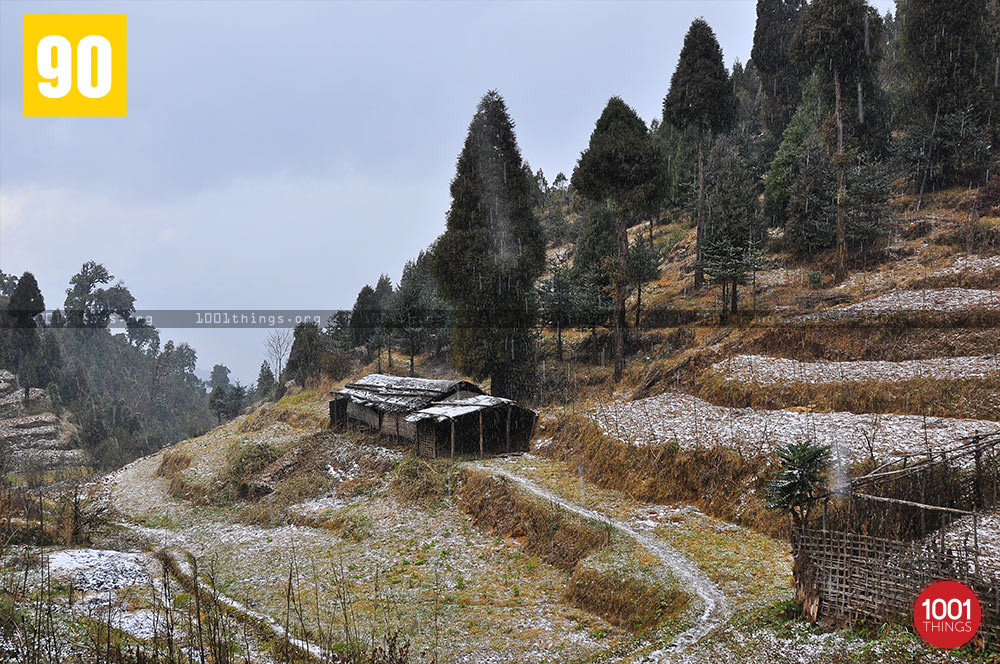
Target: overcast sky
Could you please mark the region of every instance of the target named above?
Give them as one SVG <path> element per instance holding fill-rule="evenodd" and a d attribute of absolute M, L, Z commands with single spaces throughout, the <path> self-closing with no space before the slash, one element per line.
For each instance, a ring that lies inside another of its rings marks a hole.
<path fill-rule="evenodd" d="M 360 287 L 386 272 L 396 281 L 404 263 L 443 231 L 449 184 L 474 108 L 484 92 L 495 87 L 506 99 L 524 158 L 552 179 L 559 170 L 569 174 L 609 96 L 620 95 L 648 121 L 657 117 L 691 19 L 703 16 L 715 30 L 728 64 L 749 58 L 755 15 L 754 0 L 585 3 L 257 2 L 0 2 L 0 269 L 8 273 L 35 272 L 49 308 L 61 306 L 69 278 L 88 260 L 98 260 L 129 287 L 141 309 L 349 309 Z M 128 116 L 124 118 L 22 118 L 22 13 L 106 13 L 128 14 Z M 161 330 L 161 337 L 190 342 L 197 350 L 200 373 L 221 361 L 245 384 L 254 380 L 263 357 L 263 330 Z M 883 14 L 892 2 L 873 2 Z"/>

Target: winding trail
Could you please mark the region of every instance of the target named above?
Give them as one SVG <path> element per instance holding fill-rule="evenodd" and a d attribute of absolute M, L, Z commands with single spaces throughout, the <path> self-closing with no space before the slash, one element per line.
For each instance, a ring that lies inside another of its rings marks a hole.
<path fill-rule="evenodd" d="M 696 567 L 691 561 L 670 545 L 651 534 L 635 529 L 627 523 L 574 503 L 510 471 L 480 464 L 472 464 L 477 469 L 505 477 L 516 483 L 526 491 L 557 504 L 566 510 L 587 518 L 607 523 L 633 539 L 654 554 L 683 583 L 690 587 L 702 601 L 703 609 L 695 624 L 676 636 L 670 644 L 644 656 L 641 662 L 645 664 L 664 664 L 696 643 L 724 622 L 730 613 L 725 595 L 706 574 Z"/>

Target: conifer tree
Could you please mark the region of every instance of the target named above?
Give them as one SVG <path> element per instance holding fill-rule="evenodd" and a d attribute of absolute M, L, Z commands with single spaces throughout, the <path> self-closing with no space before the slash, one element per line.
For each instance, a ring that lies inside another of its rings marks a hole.
<path fill-rule="evenodd" d="M 274 375 L 268 363 L 264 361 L 261 366 L 256 385 L 256 389 L 258 396 L 265 399 L 270 397 L 274 390 L 276 383 Z"/>
<path fill-rule="evenodd" d="M 706 193 L 707 215 L 707 235 L 705 253 L 706 271 L 713 280 L 722 286 L 722 319 L 726 319 L 729 312 L 735 313 L 738 309 L 738 286 L 745 283 L 747 274 L 753 266 L 757 249 L 761 244 L 762 230 L 757 205 L 757 195 L 754 180 L 746 165 L 726 138 L 721 138 L 713 147 L 710 163 L 710 176 Z"/>
<path fill-rule="evenodd" d="M 38 351 L 38 341 L 35 317 L 45 310 L 44 300 L 34 276 L 31 272 L 25 272 L 18 281 L 7 304 L 7 313 L 13 319 L 14 327 L 12 338 L 14 355 L 19 379 L 24 390 L 24 403 L 28 404 L 30 387 L 42 372 L 41 361 Z"/>
<path fill-rule="evenodd" d="M 539 296 L 543 318 L 546 324 L 555 327 L 556 333 L 556 357 L 558 361 L 563 361 L 563 330 L 572 323 L 578 312 L 578 304 L 576 286 L 572 277 L 572 271 L 568 263 L 568 256 L 562 252 L 549 260 L 548 265 L 549 276 L 539 284 Z"/>
<path fill-rule="evenodd" d="M 881 18 L 864 0 L 814 0 L 805 10 L 790 47 L 790 53 L 795 61 L 818 72 L 828 72 L 832 78 L 836 132 L 836 147 L 835 160 L 837 177 L 836 262 L 836 278 L 841 281 L 846 275 L 846 228 L 845 211 L 847 191 L 846 186 L 845 121 L 844 103 L 845 91 L 858 88 L 857 104 L 859 124 L 864 122 L 863 99 L 864 82 L 874 77 L 878 61 Z"/>
<path fill-rule="evenodd" d="M 349 327 L 351 334 L 351 340 L 354 347 L 361 346 L 369 343 L 376 329 L 377 317 L 379 310 L 378 301 L 375 291 L 371 286 L 366 284 L 359 292 L 351 312 Z"/>
<path fill-rule="evenodd" d="M 776 139 L 780 138 L 797 107 L 801 93 L 802 72 L 800 67 L 789 58 L 788 50 L 805 4 L 804 0 L 757 0 L 756 21 L 751 58 L 760 76 L 763 97 L 762 118 L 764 127 L 770 135 Z"/>
<path fill-rule="evenodd" d="M 737 103 L 719 44 L 713 31 L 703 19 L 695 19 L 685 37 L 677 67 L 671 79 L 670 88 L 664 100 L 664 121 L 679 127 L 692 127 L 697 130 L 698 156 L 698 175 L 696 221 L 697 235 L 694 286 L 700 288 L 704 279 L 702 260 L 702 244 L 705 232 L 704 221 L 704 143 L 706 132 L 726 132 L 735 121 Z"/>
<path fill-rule="evenodd" d="M 905 101 L 913 114 L 906 127 L 907 138 L 904 142 L 904 155 L 922 155 L 918 163 L 921 191 L 927 186 L 980 183 L 989 163 L 989 145 L 997 142 L 996 102 L 1000 76 L 1000 25 L 997 21 L 1000 11 L 996 2 L 991 5 L 985 0 L 955 0 L 945 3 L 928 0 L 906 0 L 900 7 L 898 21 L 901 56 L 908 93 Z"/>
<path fill-rule="evenodd" d="M 532 330 L 538 313 L 533 284 L 544 268 L 545 250 L 540 225 L 532 210 L 532 184 L 525 172 L 512 121 L 502 96 L 491 90 L 482 99 L 471 122 L 451 186 L 452 203 L 447 215 L 446 230 L 433 249 L 431 270 L 442 296 L 455 307 L 455 322 L 452 334 L 453 359 L 458 367 L 479 379 L 489 377 L 493 395 L 516 398 L 529 394 L 533 388 L 535 365 Z"/>
<path fill-rule="evenodd" d="M 660 195 L 662 171 L 659 152 L 651 139 L 648 128 L 636 112 L 619 97 L 612 97 L 597 122 L 587 149 L 582 153 L 572 176 L 573 187 L 584 197 L 599 204 L 609 205 L 616 215 L 617 262 L 612 283 L 615 296 L 615 361 L 614 380 L 620 380 L 624 366 L 624 351 L 626 330 L 625 307 L 628 285 L 627 267 L 628 257 L 628 241 L 627 230 L 630 224 L 650 209 L 651 203 Z"/>

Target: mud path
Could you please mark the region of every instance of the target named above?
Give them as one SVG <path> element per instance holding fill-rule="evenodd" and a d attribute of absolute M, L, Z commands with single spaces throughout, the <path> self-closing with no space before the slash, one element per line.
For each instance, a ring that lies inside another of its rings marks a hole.
<path fill-rule="evenodd" d="M 571 512 L 587 518 L 607 523 L 628 536 L 655 555 L 677 578 L 700 598 L 703 608 L 694 625 L 676 636 L 670 644 L 643 657 L 642 663 L 658 664 L 669 662 L 678 654 L 685 651 L 725 621 L 729 613 L 728 604 L 724 593 L 700 570 L 688 559 L 670 545 L 651 534 L 640 531 L 623 521 L 612 518 L 567 500 L 527 479 L 506 470 L 475 464 L 478 469 L 508 478 L 526 491 L 552 502 Z"/>

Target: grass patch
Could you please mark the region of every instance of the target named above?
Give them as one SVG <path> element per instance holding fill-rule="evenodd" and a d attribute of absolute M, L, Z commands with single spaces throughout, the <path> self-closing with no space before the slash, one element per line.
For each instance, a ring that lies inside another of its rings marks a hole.
<path fill-rule="evenodd" d="M 447 496 L 449 491 L 449 470 L 450 462 L 446 460 L 428 460 L 411 453 L 401 461 L 394 472 L 390 481 L 389 488 L 396 496 L 405 501 L 430 506 Z"/>
<path fill-rule="evenodd" d="M 579 466 L 585 478 L 599 487 L 622 491 L 638 500 L 669 503 L 680 502 L 696 505 L 711 515 L 750 527 L 767 534 L 783 536 L 786 528 L 784 521 L 766 507 L 759 496 L 774 467 L 774 456 L 769 454 L 741 455 L 721 445 L 681 451 L 677 445 L 632 446 L 603 433 L 595 422 L 581 415 L 564 414 L 548 427 L 553 442 L 537 450 L 539 454 Z"/>
<path fill-rule="evenodd" d="M 518 491 L 509 479 L 476 470 L 466 470 L 460 490 L 457 495 L 460 508 L 471 516 L 477 526 L 488 528 L 499 534 L 523 541 L 525 553 L 537 556 L 544 561 L 570 573 L 578 562 L 600 547 L 607 546 L 611 540 L 610 528 L 571 514 L 534 496 L 530 496 Z"/>
<path fill-rule="evenodd" d="M 677 621 L 690 605 L 692 597 L 682 591 L 674 577 L 665 578 L 658 560 L 649 555 L 643 555 L 632 546 L 622 547 L 609 547 L 595 552 L 578 562 L 572 571 L 566 593 L 566 599 L 578 607 L 596 613 L 613 624 L 640 634 L 665 622 Z"/>
<path fill-rule="evenodd" d="M 799 381 L 766 385 L 726 379 L 722 374 L 707 370 L 696 383 L 695 395 L 719 406 L 762 410 L 806 406 L 821 412 L 890 413 L 993 420 L 1000 418 L 1000 403 L 995 398 L 1000 392 L 1000 377 L 947 379 L 921 378 L 899 381 L 852 381 L 833 383 L 814 383 Z"/>

